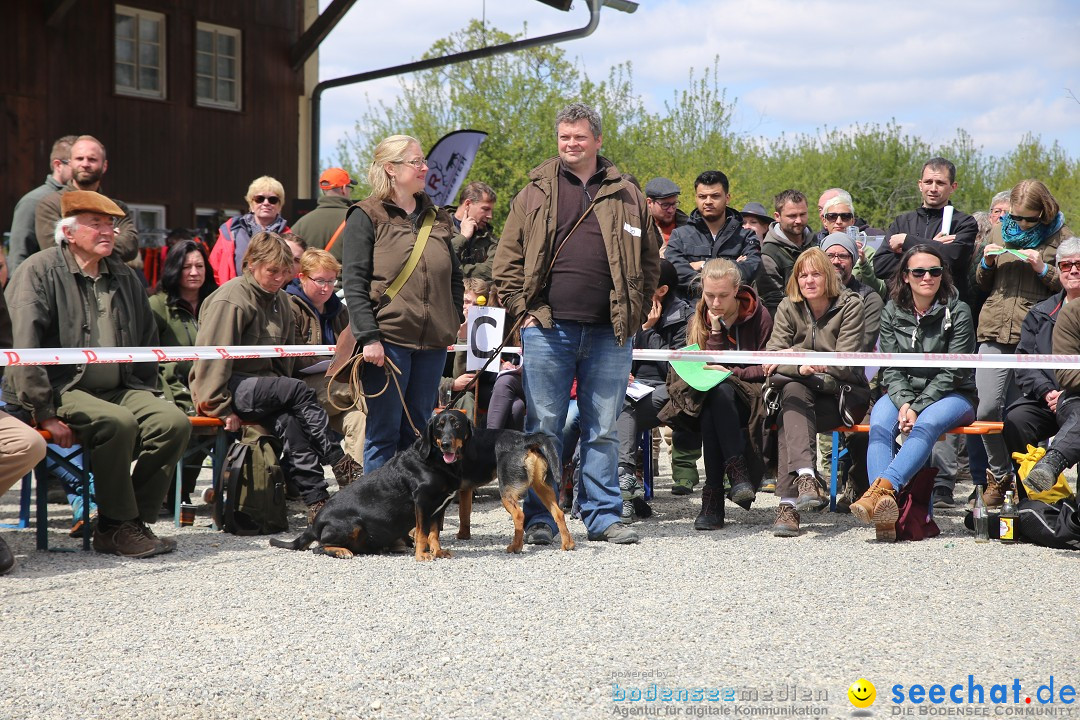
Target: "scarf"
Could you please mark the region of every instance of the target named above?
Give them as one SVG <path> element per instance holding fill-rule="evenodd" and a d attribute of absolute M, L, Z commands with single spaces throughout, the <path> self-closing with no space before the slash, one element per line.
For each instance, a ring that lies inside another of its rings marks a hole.
<path fill-rule="evenodd" d="M 1039 247 L 1051 236 L 1059 231 L 1064 224 L 1064 214 L 1060 211 L 1050 224 L 1037 224 L 1025 231 L 1020 228 L 1018 223 L 1008 214 L 1002 215 L 1001 228 L 1002 237 L 1007 247 L 1026 249 L 1031 249 Z"/>

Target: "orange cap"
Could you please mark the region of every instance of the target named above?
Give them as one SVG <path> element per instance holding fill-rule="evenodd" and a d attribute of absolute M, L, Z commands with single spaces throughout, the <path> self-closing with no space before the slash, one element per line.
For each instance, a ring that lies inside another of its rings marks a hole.
<path fill-rule="evenodd" d="M 325 190 L 342 187 L 352 186 L 356 184 L 344 169 L 336 167 L 326 169 L 320 176 L 319 183 L 320 188 Z"/>

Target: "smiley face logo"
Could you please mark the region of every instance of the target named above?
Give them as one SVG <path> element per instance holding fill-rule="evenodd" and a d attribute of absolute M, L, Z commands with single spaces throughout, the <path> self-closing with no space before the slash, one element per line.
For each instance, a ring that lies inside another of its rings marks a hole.
<path fill-rule="evenodd" d="M 847 694 L 849 700 L 854 707 L 862 709 L 867 708 L 873 704 L 876 698 L 876 690 L 875 686 L 864 678 L 860 678 L 849 687 Z"/>

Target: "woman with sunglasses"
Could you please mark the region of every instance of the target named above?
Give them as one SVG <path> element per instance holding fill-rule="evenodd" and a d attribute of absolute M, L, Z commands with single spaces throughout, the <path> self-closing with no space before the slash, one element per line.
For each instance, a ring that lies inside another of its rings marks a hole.
<path fill-rule="evenodd" d="M 876 478 L 870 488 L 851 507 L 851 511 L 861 522 L 875 525 L 878 541 L 895 541 L 899 510 L 895 495 L 926 463 L 938 438 L 948 429 L 970 423 L 975 417 L 976 390 L 972 370 L 946 367 L 918 368 L 885 367 L 881 375 L 886 392 L 872 408 L 867 459 L 869 478 Z M 885 353 L 972 353 L 975 344 L 972 320 L 968 306 L 958 298 L 946 260 L 935 246 L 920 244 L 906 252 L 901 259 L 900 269 L 891 284 L 891 297 L 881 315 L 880 348 Z M 894 448 L 897 432 L 905 436 L 898 453 Z"/>
<path fill-rule="evenodd" d="M 252 181 L 244 198 L 250 210 L 244 215 L 230 218 L 220 226 L 217 240 L 211 252 L 210 261 L 216 282 L 220 285 L 243 273 L 243 261 L 250 239 L 260 232 L 272 232 L 280 235 L 289 232 L 290 228 L 281 214 L 285 199 L 283 185 L 273 177 L 263 176 Z"/>
<path fill-rule="evenodd" d="M 1002 221 L 993 227 L 976 271 L 976 282 L 988 295 L 979 315 L 977 335 L 979 353 L 984 355 L 1013 354 L 1019 342 L 1023 320 L 1033 306 L 1062 289 L 1059 272 L 1055 264 L 1056 251 L 1061 240 L 1072 235 L 1057 202 L 1042 181 L 1027 179 L 1012 188 L 1009 198 L 1010 212 L 1002 216 Z M 989 507 L 1001 506 L 1005 492 L 1013 486 L 1013 468 L 1003 437 L 995 434 L 982 436 L 989 462 L 985 500 Z M 977 420 L 1000 421 L 1012 372 L 1006 369 L 979 368 L 976 372 L 978 395 Z"/>
<path fill-rule="evenodd" d="M 362 380 L 369 416 L 376 419 L 366 430 L 363 465 L 367 473 L 381 467 L 399 450 L 410 446 L 415 438 L 413 427 L 422 428 L 434 410 L 448 346 L 453 343 L 464 317 L 462 312 L 464 288 L 462 270 L 451 243 L 456 231 L 450 214 L 435 207 L 424 190 L 428 168 L 418 139 L 396 134 L 378 143 L 367 175 L 372 194 L 349 210 L 343 235 L 343 286 L 350 313 L 351 327 L 364 361 Z M 388 370 L 398 373 L 396 380 L 387 377 Z M 379 394 L 389 381 L 391 388 Z M 393 385 L 400 385 L 401 398 Z"/>

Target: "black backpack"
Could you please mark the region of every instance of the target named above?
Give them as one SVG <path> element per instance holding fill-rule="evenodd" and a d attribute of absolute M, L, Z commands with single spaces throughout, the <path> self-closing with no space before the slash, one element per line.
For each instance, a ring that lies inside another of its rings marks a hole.
<path fill-rule="evenodd" d="M 243 436 L 231 445 L 226 455 L 223 471 L 216 483 L 213 516 L 217 528 L 236 535 L 255 535 L 274 534 L 288 530 L 285 477 L 279 462 L 282 448 L 280 440 L 274 436 L 260 433 L 252 427 L 245 427 Z"/>

